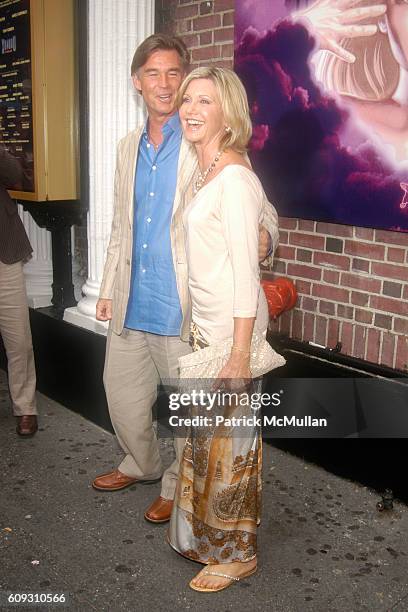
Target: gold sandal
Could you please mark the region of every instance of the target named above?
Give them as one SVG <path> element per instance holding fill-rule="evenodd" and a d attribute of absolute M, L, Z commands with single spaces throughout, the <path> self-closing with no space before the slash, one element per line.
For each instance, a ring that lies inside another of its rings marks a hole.
<path fill-rule="evenodd" d="M 257 570 L 257 566 L 238 577 L 233 576 L 219 572 L 205 571 L 202 575 L 206 576 L 207 575 L 217 576 L 225 578 L 229 580 L 230 582 L 222 586 L 217 588 L 199 587 L 193 584 L 194 577 L 189 584 L 190 588 L 196 591 L 201 592 L 217 592 L 225 589 L 231 586 L 235 582 L 237 582 L 244 578 L 248 577 L 254 574 Z"/>

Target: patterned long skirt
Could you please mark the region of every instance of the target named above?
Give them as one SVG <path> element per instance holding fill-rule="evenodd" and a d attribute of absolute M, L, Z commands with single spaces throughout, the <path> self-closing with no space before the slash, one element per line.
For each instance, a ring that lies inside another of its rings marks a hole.
<path fill-rule="evenodd" d="M 215 564 L 247 561 L 255 557 L 257 550 L 257 526 L 260 522 L 262 450 L 260 427 L 254 417 L 259 416 L 248 406 L 237 406 L 224 409 L 225 424 L 220 426 L 195 426 L 190 429 L 184 449 L 169 530 L 169 543 L 176 551 L 193 560 L 206 564 Z M 232 422 L 231 416 L 238 418 L 246 416 L 246 422 L 253 420 L 254 424 L 243 426 Z M 257 380 L 251 392 L 260 391 L 261 381 Z"/>

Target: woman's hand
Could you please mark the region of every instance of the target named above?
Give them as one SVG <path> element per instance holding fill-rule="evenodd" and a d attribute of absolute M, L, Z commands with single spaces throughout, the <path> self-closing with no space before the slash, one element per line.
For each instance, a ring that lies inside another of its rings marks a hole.
<path fill-rule="evenodd" d="M 229 390 L 237 392 L 243 391 L 248 388 L 251 380 L 250 363 L 249 353 L 237 351 L 233 349 L 230 357 L 225 365 L 219 373 L 213 387 L 216 390 Z"/>
<path fill-rule="evenodd" d="M 317 37 L 320 49 L 330 51 L 341 60 L 353 64 L 356 60 L 356 56 L 343 48 L 339 43 L 340 39 L 372 36 L 378 32 L 378 27 L 375 23 L 362 25 L 360 21 L 376 19 L 384 15 L 387 10 L 386 4 L 381 4 L 356 7 L 362 0 L 317 0 L 310 7 L 292 14 L 295 19 L 306 19 L 311 25 L 313 30 Z"/>

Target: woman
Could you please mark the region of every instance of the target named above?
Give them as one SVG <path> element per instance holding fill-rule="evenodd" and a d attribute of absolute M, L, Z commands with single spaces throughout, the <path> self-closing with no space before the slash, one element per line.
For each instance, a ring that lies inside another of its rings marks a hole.
<path fill-rule="evenodd" d="M 263 189 L 244 155 L 252 131 L 246 94 L 241 82 L 232 71 L 214 67 L 196 69 L 187 76 L 179 91 L 179 111 L 185 138 L 195 145 L 201 171 L 195 183 L 195 195 L 184 216 L 187 238 L 187 251 L 192 309 L 194 348 L 210 346 L 229 338 L 233 339 L 230 355 L 218 375 L 218 384 L 250 380 L 250 350 L 253 331 L 262 334 L 266 332 L 268 317 L 266 299 L 260 288 L 258 258 L 258 227 L 263 218 Z M 189 584 L 193 589 L 206 592 L 221 590 L 256 571 L 256 528 L 259 521 L 261 442 L 257 425 L 243 429 L 225 427 L 218 436 L 210 428 L 198 429 L 186 441 L 169 532 L 169 541 L 172 547 L 185 556 L 207 565 Z"/>
<path fill-rule="evenodd" d="M 316 63 L 316 77 L 328 89 L 345 97 L 361 120 L 374 128 L 375 132 L 387 143 L 392 144 L 397 161 L 408 161 L 408 0 L 361 0 L 357 3 L 353 0 L 317 0 L 303 10 L 294 13 L 294 18 L 305 19 L 316 36 L 320 50 Z"/>

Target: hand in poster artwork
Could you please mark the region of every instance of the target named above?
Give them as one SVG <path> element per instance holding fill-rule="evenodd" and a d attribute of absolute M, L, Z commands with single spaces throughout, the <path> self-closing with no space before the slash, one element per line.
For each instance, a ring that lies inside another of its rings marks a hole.
<path fill-rule="evenodd" d="M 378 24 L 365 24 L 361 22 L 382 17 L 387 12 L 386 4 L 381 4 L 358 7 L 362 0 L 317 0 L 310 6 L 303 10 L 292 13 L 294 18 L 306 19 L 311 25 L 318 39 L 320 49 L 329 51 L 345 62 L 353 64 L 356 60 L 356 56 L 342 47 L 340 41 L 345 38 L 371 37 L 378 32 Z"/>

